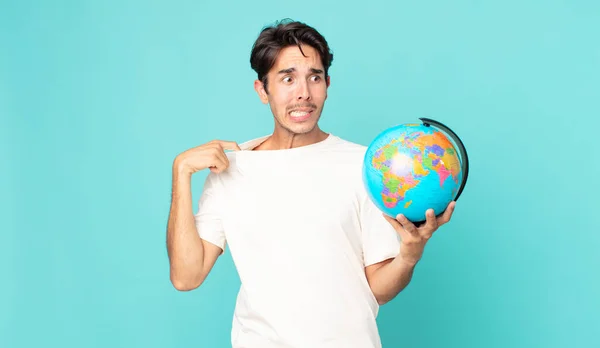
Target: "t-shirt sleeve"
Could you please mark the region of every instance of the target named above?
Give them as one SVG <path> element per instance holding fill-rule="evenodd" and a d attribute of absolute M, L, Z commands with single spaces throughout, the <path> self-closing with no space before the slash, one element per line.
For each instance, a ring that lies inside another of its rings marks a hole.
<path fill-rule="evenodd" d="M 221 196 L 218 191 L 218 180 L 216 180 L 213 173 L 210 173 L 207 177 L 205 181 L 201 196 L 199 200 L 197 213 L 194 215 L 196 228 L 198 233 L 201 238 L 219 247 L 223 250 L 225 250 L 226 240 L 222 222 L 221 205 Z"/>
<path fill-rule="evenodd" d="M 363 256 L 365 267 L 388 259 L 396 257 L 399 253 L 400 243 L 400 238 L 398 234 L 391 224 L 386 220 L 380 211 L 366 195 L 362 200 L 360 217 L 362 232 Z"/>

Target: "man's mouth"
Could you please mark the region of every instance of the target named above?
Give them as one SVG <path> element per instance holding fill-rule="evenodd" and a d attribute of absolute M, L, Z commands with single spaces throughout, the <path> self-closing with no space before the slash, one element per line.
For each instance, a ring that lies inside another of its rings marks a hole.
<path fill-rule="evenodd" d="M 298 122 L 304 121 L 308 119 L 312 114 L 314 111 L 314 109 L 297 109 L 290 111 L 289 114 L 292 120 Z"/>

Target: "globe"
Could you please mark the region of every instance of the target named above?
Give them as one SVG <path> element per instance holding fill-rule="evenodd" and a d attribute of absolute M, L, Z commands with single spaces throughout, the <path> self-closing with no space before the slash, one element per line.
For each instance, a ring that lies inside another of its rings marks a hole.
<path fill-rule="evenodd" d="M 424 223 L 426 219 L 425 214 L 428 209 L 433 209 L 436 217 L 443 213 L 451 201 L 456 201 L 463 191 L 468 175 L 468 156 L 463 143 L 453 131 L 442 123 L 426 118 L 419 118 L 423 123 L 406 123 L 389 128 L 377 135 L 369 145 L 364 156 L 362 177 L 368 196 L 378 209 L 388 216 L 395 218 L 398 214 L 402 214 L 409 220 L 418 225 Z"/>

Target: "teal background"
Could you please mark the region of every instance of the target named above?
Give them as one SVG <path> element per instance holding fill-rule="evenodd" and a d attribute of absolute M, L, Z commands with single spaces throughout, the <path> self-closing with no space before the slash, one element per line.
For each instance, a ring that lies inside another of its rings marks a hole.
<path fill-rule="evenodd" d="M 593 1 L 382 1 L 352 2 L 88 1 L 0 1 L 0 154 L 1 158 L 0 261 L 0 347 L 228 347 L 230 324 L 239 282 L 229 254 L 220 259 L 205 284 L 194 292 L 177 292 L 169 283 L 165 236 L 170 199 L 172 160 L 178 153 L 215 138 L 242 141 L 270 133 L 273 119 L 252 88 L 255 77 L 248 63 L 250 48 L 261 27 L 285 16 L 307 22 L 323 32 L 335 53 L 331 86 L 322 125 L 325 130 L 365 145 L 384 128 L 426 116 L 445 123 L 461 136 L 469 152 L 472 165 L 469 180 L 451 223 L 439 230 L 429 244 L 409 287 L 380 311 L 379 321 L 384 347 L 600 347 L 600 256 L 598 133 L 600 111 L 600 3 Z M 198 200 L 205 172 L 193 176 L 194 201 Z"/>

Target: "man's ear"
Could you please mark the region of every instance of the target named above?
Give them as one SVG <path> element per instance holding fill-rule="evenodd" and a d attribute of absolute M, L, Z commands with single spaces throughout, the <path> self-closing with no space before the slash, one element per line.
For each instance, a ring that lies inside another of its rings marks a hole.
<path fill-rule="evenodd" d="M 260 99 L 264 104 L 268 104 L 268 95 L 264 87 L 264 86 L 263 82 L 257 79 L 257 80 L 254 81 L 254 88 L 258 95 Z"/>
<path fill-rule="evenodd" d="M 326 86 L 329 87 L 330 85 L 330 76 L 327 76 L 326 81 Z"/>

